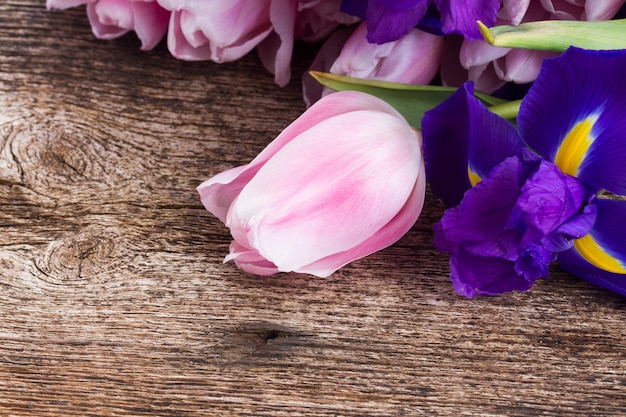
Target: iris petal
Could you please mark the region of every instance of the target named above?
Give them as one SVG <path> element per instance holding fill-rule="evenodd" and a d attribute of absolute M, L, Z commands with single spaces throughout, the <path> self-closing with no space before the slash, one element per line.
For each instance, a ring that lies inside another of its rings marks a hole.
<path fill-rule="evenodd" d="M 525 291 L 531 288 L 535 281 L 529 281 L 515 272 L 513 261 L 508 260 L 495 257 L 485 257 L 480 255 L 476 255 L 461 249 L 451 257 L 450 264 L 452 269 L 451 278 L 454 288 L 459 294 L 469 298 L 480 295 L 495 295 L 516 290 L 519 291 Z"/>
<path fill-rule="evenodd" d="M 453 253 L 463 248 L 468 252 L 485 257 L 496 257 L 514 261 L 519 255 L 519 245 L 522 233 L 509 225 L 510 218 L 517 203 L 520 193 L 520 189 L 528 177 L 537 165 L 537 161 L 522 161 L 515 156 L 507 159 L 495 168 L 490 175 L 466 193 L 461 203 L 457 206 L 447 210 L 441 220 L 434 225 L 435 233 L 434 246 L 442 252 Z"/>
<path fill-rule="evenodd" d="M 369 0 L 367 6 L 366 16 L 368 31 L 367 38 L 368 42 L 380 44 L 397 40 L 407 34 L 425 15 L 427 11 L 429 1 L 425 0 Z"/>
<path fill-rule="evenodd" d="M 595 261 L 590 256 L 586 256 L 590 262 L 606 269 L 614 269 L 610 272 L 626 273 L 626 200 L 607 199 L 599 198 L 595 203 L 597 210 L 597 219 L 591 232 L 588 239 L 592 239 L 598 245 L 598 250 L 602 250 L 602 256 L 597 250 L 590 253 L 596 253 L 596 259 L 604 259 L 604 264 L 600 261 Z M 577 248 L 581 248 L 585 245 L 576 245 Z M 588 244 L 586 248 L 592 248 Z M 613 264 L 613 268 L 608 267 Z"/>
<path fill-rule="evenodd" d="M 520 132 L 528 145 L 547 159 L 555 162 L 564 172 L 578 177 L 596 189 L 604 189 L 617 194 L 626 195 L 626 142 L 622 139 L 626 128 L 626 80 L 623 69 L 626 65 L 626 51 L 587 51 L 570 47 L 562 56 L 545 60 L 539 75 L 523 102 L 517 119 Z"/>
<path fill-rule="evenodd" d="M 431 190 L 449 206 L 459 205 L 465 192 L 488 174 L 497 165 L 510 156 L 522 155 L 523 141 L 513 126 L 506 120 L 492 113 L 474 96 L 472 83 L 464 83 L 451 97 L 435 108 L 425 113 L 422 123 L 424 154 L 426 162 L 426 171 Z M 454 123 L 450 122 L 450 114 L 455 116 Z"/>
<path fill-rule="evenodd" d="M 444 33 L 448 33 L 463 34 L 467 39 L 478 40 L 483 40 L 476 22 L 478 20 L 482 21 L 486 26 L 490 27 L 494 25 L 496 21 L 496 17 L 500 4 L 500 0 L 474 0 L 470 1 L 462 0 L 436 0 L 437 6 L 441 13 L 442 27 Z"/>
<path fill-rule="evenodd" d="M 592 283 L 619 293 L 626 296 L 626 200 L 607 199 L 599 198 L 595 202 L 598 214 L 594 227 L 590 234 L 576 241 L 572 249 L 559 255 L 558 259 L 562 268 Z"/>

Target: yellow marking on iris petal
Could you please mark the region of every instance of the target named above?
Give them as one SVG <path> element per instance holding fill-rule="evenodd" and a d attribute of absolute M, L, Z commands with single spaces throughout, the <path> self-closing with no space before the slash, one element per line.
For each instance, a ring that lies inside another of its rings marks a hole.
<path fill-rule="evenodd" d="M 584 258 L 593 265 L 603 270 L 613 273 L 622 274 L 626 274 L 626 269 L 622 263 L 616 258 L 609 254 L 588 234 L 581 238 L 574 241 L 574 246 L 581 255 Z"/>
<path fill-rule="evenodd" d="M 475 187 L 477 183 L 481 181 L 482 178 L 475 172 L 472 170 L 470 166 L 468 166 L 467 170 L 468 178 L 472 187 Z"/>
<path fill-rule="evenodd" d="M 576 176 L 579 168 L 583 161 L 590 146 L 595 138 L 591 135 L 591 131 L 598 118 L 597 116 L 589 116 L 579 122 L 571 129 L 562 142 L 557 152 L 554 163 L 559 167 L 561 171 L 572 176 Z"/>

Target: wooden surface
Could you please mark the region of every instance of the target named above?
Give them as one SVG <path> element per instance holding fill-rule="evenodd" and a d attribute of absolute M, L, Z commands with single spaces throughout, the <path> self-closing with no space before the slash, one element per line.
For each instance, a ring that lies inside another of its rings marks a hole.
<path fill-rule="evenodd" d="M 553 279 L 539 282 L 531 292 L 469 300 L 456 296 L 448 279 L 447 257 L 431 249 L 431 224 L 442 215 L 442 206 L 429 195 L 424 213 L 413 229 L 397 245 L 352 264 L 327 279 L 285 274 L 264 278 L 245 275 L 231 263 L 221 264 L 230 240 L 227 228 L 202 208 L 194 188 L 203 180 L 220 171 L 249 161 L 283 128 L 303 111 L 298 78 L 313 57 L 314 49 L 297 46 L 293 80 L 285 89 L 276 87 L 254 53 L 234 64 L 187 63 L 173 59 L 162 44 L 152 52 L 141 52 L 133 34 L 114 41 L 99 41 L 92 36 L 83 8 L 59 12 L 46 12 L 43 0 L 1 0 L 0 5 L 0 416 L 206 416 L 229 415 L 272 416 L 393 416 L 436 415 L 449 416 L 626 415 L 626 300 L 554 269 Z"/>

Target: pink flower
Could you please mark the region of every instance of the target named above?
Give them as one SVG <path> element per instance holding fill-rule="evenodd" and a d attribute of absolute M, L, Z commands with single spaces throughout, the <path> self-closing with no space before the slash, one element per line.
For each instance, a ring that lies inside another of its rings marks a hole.
<path fill-rule="evenodd" d="M 168 40 L 168 47 L 171 53 L 177 58 L 187 60 L 211 60 L 219 63 L 237 60 L 246 54 L 259 44 L 272 30 L 272 24 L 270 20 L 270 6 L 271 0 L 228 0 L 206 0 L 193 2 L 188 0 L 158 0 L 159 4 L 168 10 L 172 11 L 169 27 Z"/>
<path fill-rule="evenodd" d="M 366 22 L 362 22 L 347 40 L 334 60 L 330 55 L 339 49 L 337 43 L 341 42 L 340 38 L 341 34 L 335 35 L 328 39 L 320 51 L 311 69 L 336 74 L 360 78 L 412 84 L 427 84 L 431 82 L 439 69 L 443 50 L 443 37 L 429 34 L 418 29 L 412 29 L 399 40 L 380 44 L 369 43 L 366 38 L 367 32 Z M 329 94 L 332 90 L 320 88 L 312 78 L 306 74 L 303 78 L 303 86 L 305 103 L 309 105 L 324 95 Z"/>
<path fill-rule="evenodd" d="M 87 3 L 87 13 L 94 35 L 100 39 L 113 39 L 121 36 L 130 31 L 135 31 L 142 44 L 141 50 L 149 50 L 155 47 L 163 37 L 167 29 L 167 24 L 170 14 L 154 0 L 47 0 L 48 9 L 57 8 L 63 9 Z"/>
<path fill-rule="evenodd" d="M 205 208 L 225 223 L 234 239 L 225 261 L 232 260 L 246 272 L 262 275 L 293 271 L 325 277 L 348 263 L 391 245 L 410 229 L 418 217 L 424 202 L 425 184 L 424 169 L 420 147 L 421 136 L 390 106 L 378 98 L 359 92 L 340 92 L 325 97 L 309 109 L 289 126 L 250 163 L 221 173 L 201 184 L 198 191 Z"/>
<path fill-rule="evenodd" d="M 459 50 L 457 39 L 449 39 L 446 44 L 446 57 L 442 66 L 442 77 L 444 84 L 457 86 L 467 79 L 474 81 L 477 90 L 487 93 L 491 93 L 504 84 L 510 81 L 521 84 L 535 81 L 544 58 L 558 55 L 553 52 L 501 48 L 492 46 L 482 41 L 463 41 Z M 595 1 L 591 0 L 504 0 L 495 25 L 516 25 L 526 22 L 555 19 L 572 20 L 606 20 L 612 18 L 623 4 L 624 0 Z M 460 58 L 460 62 L 454 57 L 457 53 Z"/>

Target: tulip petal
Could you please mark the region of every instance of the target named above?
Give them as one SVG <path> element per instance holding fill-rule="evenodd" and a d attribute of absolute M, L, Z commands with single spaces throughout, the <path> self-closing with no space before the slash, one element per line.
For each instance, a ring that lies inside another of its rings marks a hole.
<path fill-rule="evenodd" d="M 427 177 L 433 192 L 449 206 L 457 205 L 467 190 L 479 180 L 487 176 L 492 169 L 508 157 L 515 155 L 520 155 L 523 143 L 515 128 L 506 120 L 492 113 L 473 95 L 472 83 L 466 83 L 443 103 L 425 114 L 422 123 L 424 139 L 424 153 Z M 450 122 L 450 114 L 455 116 L 454 124 Z"/>
<path fill-rule="evenodd" d="M 394 243 L 407 232 L 414 225 L 422 210 L 424 202 L 426 186 L 424 166 L 422 163 L 417 182 L 410 197 L 405 205 L 396 216 L 371 237 L 360 244 L 349 250 L 323 258 L 311 264 L 299 268 L 296 272 L 310 274 L 322 277 L 328 276 L 343 266 L 355 260 L 363 257 L 389 246 Z"/>
<path fill-rule="evenodd" d="M 338 252 L 346 251 L 366 240 L 383 227 L 402 209 L 413 190 L 419 172 L 421 157 L 418 137 L 405 120 L 389 114 L 366 111 L 356 111 L 327 119 L 311 127 L 287 144 L 262 166 L 241 192 L 229 211 L 226 222 L 236 240 L 235 231 L 245 231 L 250 246 L 257 249 L 262 256 L 271 261 L 282 271 L 292 271 Z M 350 138 L 338 138 L 336 132 L 351 131 Z"/>
<path fill-rule="evenodd" d="M 290 64 L 293 51 L 295 27 L 297 15 L 297 2 L 290 0 L 272 0 L 270 6 L 270 19 L 274 31 L 269 34 L 257 47 L 257 51 L 264 67 L 274 75 L 275 83 L 280 86 L 284 86 L 288 84 L 291 76 L 291 71 Z"/>
<path fill-rule="evenodd" d="M 134 30 L 142 43 L 141 50 L 151 50 L 159 43 L 166 33 L 170 16 L 170 12 L 161 7 L 157 2 L 149 2 L 141 1 L 139 2 L 131 2 L 130 4 L 133 11 L 134 21 Z"/>
<path fill-rule="evenodd" d="M 248 169 L 248 165 L 243 165 L 220 173 L 208 179 L 198 186 L 197 189 L 202 203 L 206 209 L 221 221 L 225 222 L 229 207 L 254 173 Z"/>
<path fill-rule="evenodd" d="M 626 120 L 623 116 L 626 112 L 626 80 L 622 71 L 626 64 L 626 51 L 586 51 L 570 47 L 562 56 L 546 60 L 537 79 L 522 103 L 518 118 L 518 127 L 529 146 L 546 158 L 555 162 L 563 172 L 578 177 L 597 189 L 604 189 L 620 195 L 626 194 L 626 143 L 623 139 L 623 134 L 626 130 Z"/>
<path fill-rule="evenodd" d="M 233 260 L 239 268 L 251 274 L 263 276 L 271 275 L 279 272 L 278 268 L 271 262 L 262 257 L 256 250 L 248 248 L 240 244 L 236 241 L 232 241 L 230 245 L 230 254 L 223 260 L 226 262 Z"/>

